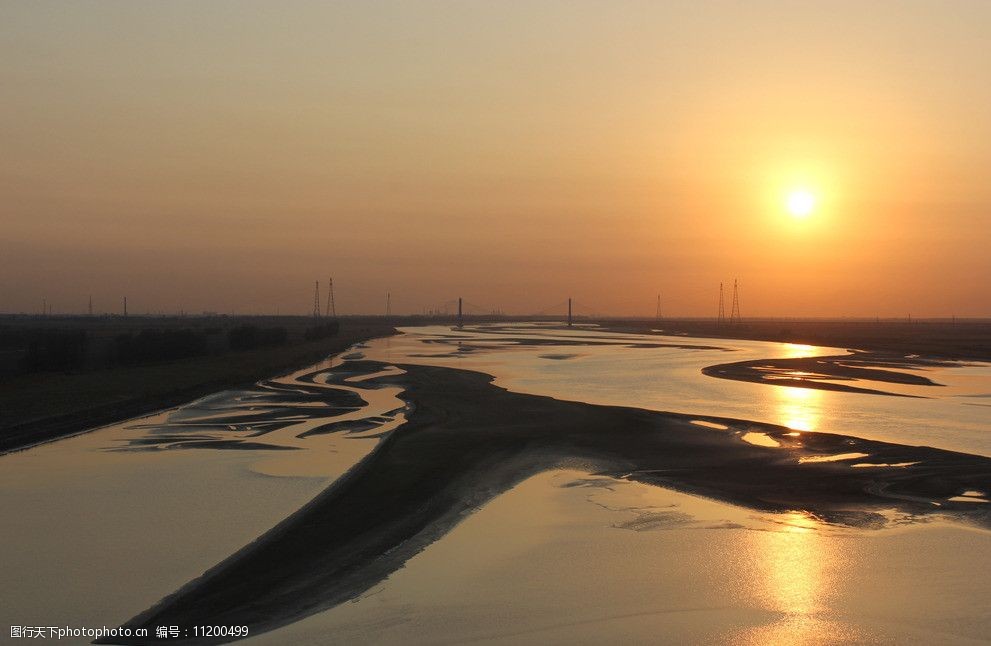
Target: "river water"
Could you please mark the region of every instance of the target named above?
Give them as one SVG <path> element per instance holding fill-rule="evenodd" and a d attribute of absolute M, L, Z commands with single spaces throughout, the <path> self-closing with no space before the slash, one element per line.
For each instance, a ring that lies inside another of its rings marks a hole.
<path fill-rule="evenodd" d="M 722 416 L 784 425 L 799 431 L 829 432 L 903 444 L 925 445 L 991 457 L 991 364 L 978 363 L 908 370 L 925 376 L 942 386 L 921 386 L 855 381 L 858 386 L 916 397 L 892 397 L 753 383 L 713 378 L 702 374 L 702 368 L 722 363 L 766 359 L 843 355 L 846 349 L 771 342 L 655 335 L 618 334 L 599 331 L 595 327 L 563 329 L 559 326 L 518 324 L 454 330 L 440 326 L 403 329 L 404 335 L 374 341 L 365 352 L 372 359 L 466 368 L 493 374 L 497 384 L 513 391 L 552 396 L 560 399 L 701 415 Z M 670 347 L 640 347 L 655 344 L 709 346 L 714 349 Z M 609 345 L 542 345 L 556 341 L 564 344 L 605 343 Z M 536 339 L 541 345 L 527 345 Z"/>
<path fill-rule="evenodd" d="M 369 592 L 353 601 L 245 642 L 259 644 L 432 643 L 984 643 L 991 630 L 991 580 L 986 576 L 991 533 L 941 520 L 871 531 L 826 525 L 800 511 L 772 515 L 655 487 L 571 470 L 539 474 L 485 505 Z M 398 387 L 363 389 L 360 378 L 348 383 L 367 405 L 332 419 L 376 419 L 373 430 L 299 436 L 325 423 L 318 389 L 343 369 L 339 358 L 289 375 L 255 391 L 227 391 L 160 414 L 0 457 L 0 538 L 6 554 L 0 577 L 0 623 L 15 625 L 116 626 L 145 609 L 257 537 L 319 493 L 377 445 L 379 436 L 404 419 Z M 607 333 L 593 328 L 566 329 L 538 324 L 473 328 L 422 327 L 351 349 L 344 357 L 456 367 L 486 372 L 505 388 L 564 399 L 784 424 L 801 432 L 828 432 L 991 455 L 991 367 L 976 365 L 927 369 L 922 373 L 943 387 L 864 385 L 925 398 L 854 394 L 721 380 L 701 375 L 704 366 L 752 359 L 840 354 L 842 349 L 746 341 Z M 260 411 L 279 424 L 263 436 L 248 418 Z M 230 450 L 230 439 L 261 444 L 253 450 Z"/>

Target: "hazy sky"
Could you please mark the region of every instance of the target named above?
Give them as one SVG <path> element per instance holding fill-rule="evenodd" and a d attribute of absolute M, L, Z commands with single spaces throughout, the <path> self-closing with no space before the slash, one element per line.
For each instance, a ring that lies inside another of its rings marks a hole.
<path fill-rule="evenodd" d="M 541 311 L 570 296 L 597 313 L 652 315 L 660 291 L 666 315 L 715 315 L 719 281 L 740 280 L 743 315 L 990 316 L 991 305 L 991 2 L 358 2 L 32 2 L 0 2 L 0 312 L 38 311 L 44 296 L 59 311 L 84 311 L 90 293 L 97 311 L 116 308 L 125 294 L 133 311 L 308 312 L 315 280 L 333 276 L 341 312 L 383 312 L 389 290 L 395 312 L 418 312 L 457 297 L 512 313 Z M 803 221 L 783 208 L 788 191 L 801 186 L 817 197 L 816 211 Z"/>

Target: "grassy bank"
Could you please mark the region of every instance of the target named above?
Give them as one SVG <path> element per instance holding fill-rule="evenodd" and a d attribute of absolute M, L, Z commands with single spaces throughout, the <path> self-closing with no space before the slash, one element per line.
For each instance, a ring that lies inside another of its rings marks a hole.
<path fill-rule="evenodd" d="M 159 364 L 116 368 L 75 373 L 32 373 L 5 380 L 0 391 L 0 452 L 26 446 L 182 403 L 222 389 L 246 385 L 313 363 L 354 343 L 393 333 L 393 327 L 385 322 L 345 323 L 337 336 L 310 342 L 195 358 Z"/>

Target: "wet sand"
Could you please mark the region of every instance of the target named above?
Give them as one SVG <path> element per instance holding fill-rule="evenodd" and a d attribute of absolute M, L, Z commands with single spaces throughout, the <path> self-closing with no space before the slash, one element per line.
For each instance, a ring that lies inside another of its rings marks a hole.
<path fill-rule="evenodd" d="M 991 528 L 991 515 L 981 497 L 966 499 L 965 493 L 991 491 L 991 459 L 925 447 L 906 446 L 826 433 L 801 434 L 784 427 L 735 419 L 662 413 L 631 408 L 592 405 L 509 392 L 492 384 L 489 375 L 450 368 L 402 365 L 403 375 L 388 374 L 388 363 L 353 361 L 346 364 L 351 378 L 386 373 L 362 381 L 363 385 L 401 385 L 412 412 L 403 425 L 385 437 L 375 450 L 318 497 L 248 546 L 129 622 L 130 626 L 183 625 L 249 625 L 254 636 L 357 598 L 489 501 L 535 474 L 568 466 L 612 478 L 690 492 L 769 513 L 800 509 L 825 523 L 869 529 L 925 517 L 945 518 Z M 157 643 L 150 640 L 117 643 Z"/>
<path fill-rule="evenodd" d="M 373 321 L 347 325 L 338 336 L 293 346 L 269 348 L 138 366 L 114 368 L 74 373 L 37 373 L 9 380 L 0 402 L 0 455 L 77 434 L 91 431 L 113 423 L 181 405 L 227 388 L 246 388 L 271 375 L 294 371 L 359 342 L 394 333 L 391 324 Z"/>
<path fill-rule="evenodd" d="M 248 389 L 217 392 L 176 409 L 0 456 L 0 517 L 11 520 L 0 524 L 0 541 L 10 555 L 0 576 L 0 615 L 11 625 L 117 625 L 248 544 L 308 502 L 376 447 L 378 433 L 389 431 L 401 421 L 404 402 L 397 398 L 399 388 L 349 380 L 338 359 L 331 359 L 279 379 L 267 380 Z M 366 417 L 383 420 L 369 435 L 350 429 L 303 438 L 298 436 L 330 419 L 355 424 Z M 89 639 L 71 638 L 59 642 L 76 645 L 91 643 Z M 334 404 L 356 403 L 359 399 L 368 404 L 359 409 Z"/>
<path fill-rule="evenodd" d="M 761 359 L 708 366 L 701 371 L 711 377 L 776 385 L 868 394 L 899 396 L 915 396 L 859 386 L 850 385 L 850 382 L 868 381 L 895 384 L 938 387 L 942 385 L 920 374 L 904 372 L 900 370 L 966 365 L 958 362 L 913 356 L 909 357 L 887 353 L 867 352 L 854 352 L 846 355 L 791 358 Z"/>

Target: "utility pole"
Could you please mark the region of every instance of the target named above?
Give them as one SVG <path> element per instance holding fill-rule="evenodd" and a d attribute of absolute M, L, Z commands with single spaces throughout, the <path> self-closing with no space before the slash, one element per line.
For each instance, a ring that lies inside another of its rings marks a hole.
<path fill-rule="evenodd" d="M 328 278 L 328 296 L 326 306 L 326 315 L 330 318 L 336 319 L 336 310 L 333 287 L 333 278 Z"/>
<path fill-rule="evenodd" d="M 736 279 L 734 279 L 734 284 L 732 305 L 730 319 L 730 324 L 739 324 L 741 321 L 738 292 L 738 284 Z"/>
<path fill-rule="evenodd" d="M 462 297 L 458 297 L 458 316 L 457 325 L 458 329 L 463 328 L 464 319 L 463 318 L 462 301 Z"/>
<path fill-rule="evenodd" d="M 723 284 L 724 283 L 720 282 L 719 287 L 719 298 L 718 311 L 717 324 L 721 325 L 725 323 L 724 295 Z"/>
<path fill-rule="evenodd" d="M 573 320 L 572 313 L 572 298 L 568 297 L 568 309 L 567 326 L 572 327 Z"/>
<path fill-rule="evenodd" d="M 93 315 L 92 296 L 90 294 L 88 304 L 88 314 L 91 318 Z"/>
<path fill-rule="evenodd" d="M 391 316 L 391 292 L 387 292 L 387 299 L 386 316 Z"/>
<path fill-rule="evenodd" d="M 123 316 L 126 317 L 128 316 L 127 305 L 127 298 L 125 295 L 123 298 Z"/>

